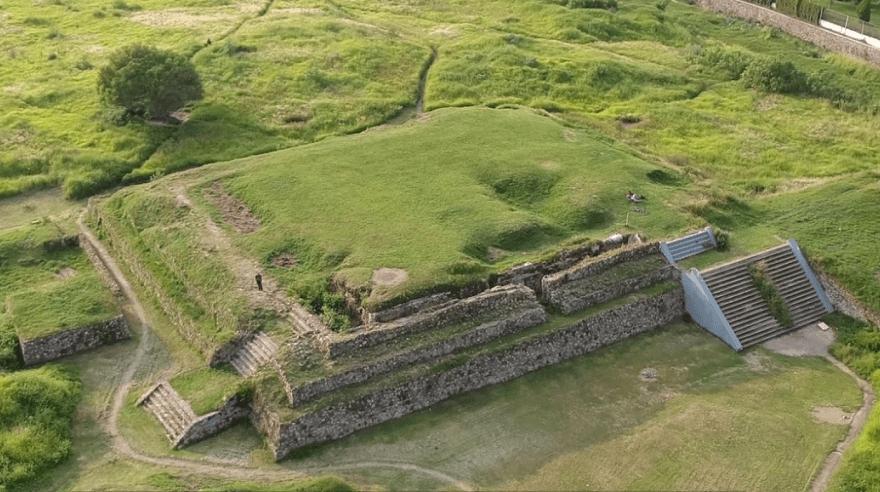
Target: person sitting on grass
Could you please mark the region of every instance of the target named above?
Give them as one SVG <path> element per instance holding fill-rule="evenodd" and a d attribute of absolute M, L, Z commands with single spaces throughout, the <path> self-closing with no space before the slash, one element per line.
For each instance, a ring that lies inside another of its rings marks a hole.
<path fill-rule="evenodd" d="M 645 196 L 634 193 L 632 191 L 628 191 L 626 195 L 627 199 L 631 202 L 635 203 L 639 203 L 645 201 L 646 197 Z"/>

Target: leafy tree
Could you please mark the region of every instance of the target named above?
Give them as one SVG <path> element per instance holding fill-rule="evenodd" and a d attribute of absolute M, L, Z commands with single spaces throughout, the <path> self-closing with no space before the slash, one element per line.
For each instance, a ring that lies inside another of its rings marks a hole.
<path fill-rule="evenodd" d="M 865 22 L 869 22 L 871 18 L 871 0 L 861 0 L 857 7 L 857 13 L 859 18 Z"/>
<path fill-rule="evenodd" d="M 126 115 L 150 118 L 164 118 L 171 112 L 180 108 L 188 102 L 200 99 L 202 95 L 202 86 L 199 76 L 191 62 L 185 57 L 174 53 L 142 45 L 131 45 L 118 50 L 111 55 L 109 63 L 100 70 L 98 81 L 99 92 L 107 105 L 124 108 Z"/>

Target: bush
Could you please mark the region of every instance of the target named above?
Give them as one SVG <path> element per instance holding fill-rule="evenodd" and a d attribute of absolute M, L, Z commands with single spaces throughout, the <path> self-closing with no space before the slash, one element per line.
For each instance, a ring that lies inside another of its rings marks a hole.
<path fill-rule="evenodd" d="M 759 261 L 749 266 L 749 273 L 755 286 L 758 290 L 762 298 L 766 303 L 772 316 L 785 328 L 791 328 L 793 324 L 790 312 L 787 306 L 778 291 L 776 287 L 770 279 L 766 272 L 767 266 L 764 261 Z"/>
<path fill-rule="evenodd" d="M 740 49 L 730 48 L 722 46 L 701 46 L 697 45 L 692 47 L 688 56 L 689 60 L 702 66 L 719 72 L 726 76 L 729 80 L 737 80 L 741 78 L 743 73 L 749 65 L 753 62 L 755 57 L 750 53 Z"/>
<path fill-rule="evenodd" d="M 797 10 L 797 16 L 800 18 L 813 24 L 817 24 L 821 18 L 823 9 L 823 7 L 810 1 L 803 0 L 799 2 Z"/>
<path fill-rule="evenodd" d="M 716 243 L 716 249 L 723 252 L 729 250 L 730 244 L 730 236 L 728 232 L 720 229 L 714 229 L 713 232 L 715 237 Z"/>
<path fill-rule="evenodd" d="M 862 21 L 869 22 L 871 18 L 871 0 L 861 0 L 857 7 L 857 12 L 858 16 Z"/>
<path fill-rule="evenodd" d="M 70 449 L 70 430 L 71 420 L 80 396 L 80 385 L 76 378 L 54 366 L 45 366 L 38 369 L 21 371 L 0 376 L 0 433 L 0 485 L 12 486 L 34 477 L 47 468 L 66 458 Z"/>
<path fill-rule="evenodd" d="M 132 45 L 118 50 L 111 55 L 109 64 L 100 70 L 98 81 L 98 89 L 105 103 L 110 106 L 122 107 L 130 115 L 148 118 L 164 118 L 172 111 L 180 108 L 190 101 L 199 100 L 202 96 L 202 87 L 200 79 L 192 63 L 185 57 L 166 51 L 141 45 Z"/>
<path fill-rule="evenodd" d="M 742 78 L 747 87 L 763 91 L 787 94 L 799 94 L 807 89 L 807 77 L 789 61 L 783 61 L 778 59 L 758 58 L 751 62 L 742 74 Z"/>

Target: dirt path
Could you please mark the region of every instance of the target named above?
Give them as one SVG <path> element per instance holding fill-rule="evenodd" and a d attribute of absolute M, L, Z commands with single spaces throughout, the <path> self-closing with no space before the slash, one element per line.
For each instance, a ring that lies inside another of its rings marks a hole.
<path fill-rule="evenodd" d="M 144 357 L 154 342 L 154 338 L 149 327 L 148 316 L 130 284 L 112 257 L 103 245 L 83 222 L 83 215 L 76 221 L 84 239 L 94 248 L 98 257 L 119 285 L 130 306 L 132 314 L 136 317 L 139 338 L 137 347 L 120 379 L 119 384 L 114 393 L 108 415 L 104 422 L 104 426 L 111 439 L 111 449 L 122 456 L 132 460 L 157 466 L 173 468 L 193 473 L 239 479 L 275 481 L 303 478 L 319 473 L 372 468 L 391 469 L 419 473 L 445 483 L 460 490 L 473 490 L 472 486 L 442 472 L 410 463 L 398 462 L 363 461 L 316 467 L 308 467 L 286 470 L 266 470 L 232 461 L 222 461 L 206 462 L 188 459 L 152 456 L 134 449 L 120 432 L 118 423 L 120 414 L 133 381 L 134 375 L 142 364 Z"/>
<path fill-rule="evenodd" d="M 863 404 L 852 417 L 848 433 L 837 445 L 835 449 L 826 458 L 809 486 L 811 492 L 824 492 L 828 488 L 830 481 L 840 464 L 843 454 L 855 441 L 861 433 L 876 400 L 876 396 L 872 386 L 831 355 L 828 349 L 834 340 L 834 334 L 832 330 L 824 331 L 820 330 L 815 324 L 767 342 L 763 346 L 772 351 L 785 355 L 798 357 L 809 356 L 816 356 L 824 358 L 837 368 L 854 379 L 861 390 L 863 395 Z"/>
<path fill-rule="evenodd" d="M 861 389 L 863 394 L 863 404 L 853 416 L 851 421 L 849 430 L 845 438 L 838 443 L 834 451 L 830 453 L 812 482 L 810 490 L 814 492 L 823 492 L 828 489 L 831 479 L 839 467 L 844 453 L 856 440 L 861 433 L 865 425 L 876 400 L 876 395 L 871 385 L 849 369 L 850 368 L 829 354 L 824 357 L 839 369 L 852 377 Z"/>

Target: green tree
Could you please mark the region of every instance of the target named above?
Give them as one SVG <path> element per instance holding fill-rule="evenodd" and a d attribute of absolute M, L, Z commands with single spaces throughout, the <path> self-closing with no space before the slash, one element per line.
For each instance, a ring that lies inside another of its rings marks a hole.
<path fill-rule="evenodd" d="M 100 70 L 98 81 L 98 89 L 105 103 L 114 107 L 122 107 L 128 116 L 138 116 L 146 118 L 164 118 L 171 112 L 182 107 L 187 103 L 202 98 L 202 84 L 193 64 L 185 57 L 174 53 L 142 45 L 131 45 L 118 50 L 111 55 L 109 63 Z"/>
<path fill-rule="evenodd" d="M 865 22 L 869 22 L 871 18 L 871 0 L 861 0 L 857 7 L 857 13 L 859 18 Z"/>

